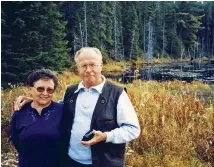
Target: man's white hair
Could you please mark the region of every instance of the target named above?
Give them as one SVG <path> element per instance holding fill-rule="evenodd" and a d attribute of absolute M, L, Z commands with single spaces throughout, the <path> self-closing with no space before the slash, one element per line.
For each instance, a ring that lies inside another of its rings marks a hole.
<path fill-rule="evenodd" d="M 99 58 L 102 63 L 102 56 L 101 52 L 98 48 L 92 47 L 84 47 L 82 48 L 76 52 L 75 56 L 74 57 L 75 62 L 78 63 L 78 58 L 81 53 L 86 52 L 91 52 L 92 51 L 96 53 L 95 56 L 97 56 L 98 60 Z"/>

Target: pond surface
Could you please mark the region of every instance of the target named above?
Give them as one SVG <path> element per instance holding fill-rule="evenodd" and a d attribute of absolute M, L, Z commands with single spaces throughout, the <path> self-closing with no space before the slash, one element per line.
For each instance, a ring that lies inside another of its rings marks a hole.
<path fill-rule="evenodd" d="M 199 81 L 210 84 L 214 84 L 214 64 L 213 64 L 209 62 L 204 62 L 198 63 L 192 62 L 194 63 L 168 63 L 156 64 L 145 66 L 140 68 L 139 73 L 139 78 L 143 80 L 155 80 L 159 81 L 176 80 L 180 80 L 189 82 L 194 81 Z"/>

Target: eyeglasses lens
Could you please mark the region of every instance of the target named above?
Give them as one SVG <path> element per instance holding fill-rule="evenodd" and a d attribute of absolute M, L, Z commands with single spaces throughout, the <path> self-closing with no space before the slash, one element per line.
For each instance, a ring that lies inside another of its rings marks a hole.
<path fill-rule="evenodd" d="M 45 91 L 45 88 L 43 87 L 37 87 L 36 90 L 41 93 Z M 52 94 L 54 91 L 54 89 L 50 88 L 48 88 L 46 89 L 47 93 Z"/>

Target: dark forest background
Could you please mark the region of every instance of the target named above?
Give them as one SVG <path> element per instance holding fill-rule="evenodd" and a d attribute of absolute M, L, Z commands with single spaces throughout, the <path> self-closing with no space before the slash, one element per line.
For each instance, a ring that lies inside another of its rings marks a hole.
<path fill-rule="evenodd" d="M 162 58 L 182 59 L 186 58 L 190 59 L 207 57 L 212 59 L 214 55 L 214 2 L 160 2 L 112 2 L 99 1 L 93 2 L 73 2 L 41 2 L 37 1 L 25 2 L 7 2 L 3 1 L 1 4 L 1 68 L 2 86 L 7 87 L 8 83 L 13 84 L 24 82 L 29 72 L 35 69 L 48 68 L 58 72 L 62 71 L 73 63 L 73 56 L 76 51 L 82 47 L 89 46 L 97 47 L 102 51 L 104 58 L 104 63 L 111 58 L 116 61 L 125 60 L 135 60 L 139 57 L 150 63 L 153 57 Z"/>

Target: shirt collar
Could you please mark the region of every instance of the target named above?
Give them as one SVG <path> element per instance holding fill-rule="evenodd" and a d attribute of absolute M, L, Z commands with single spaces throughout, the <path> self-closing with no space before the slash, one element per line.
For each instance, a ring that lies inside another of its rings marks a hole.
<path fill-rule="evenodd" d="M 102 74 L 101 76 L 103 80 L 99 85 L 93 86 L 88 89 L 94 89 L 101 94 L 102 93 L 102 89 L 106 81 L 106 79 Z M 80 91 L 82 89 L 87 89 L 84 85 L 82 80 L 79 84 L 77 90 L 73 93 L 76 93 Z"/>

